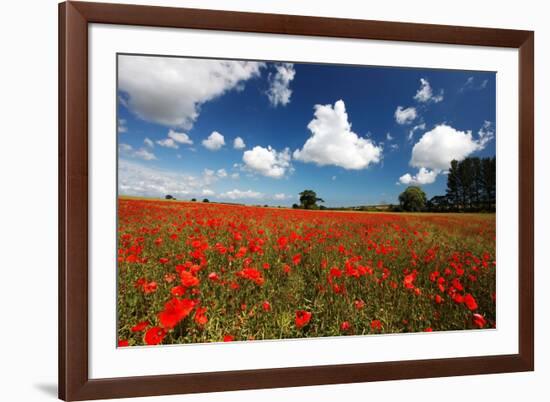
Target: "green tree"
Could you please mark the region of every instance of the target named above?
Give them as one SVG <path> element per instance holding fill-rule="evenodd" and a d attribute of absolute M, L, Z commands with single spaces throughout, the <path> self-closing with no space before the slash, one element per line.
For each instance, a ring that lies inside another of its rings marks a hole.
<path fill-rule="evenodd" d="M 475 178 L 475 174 L 473 169 L 473 165 L 472 158 L 466 158 L 458 164 L 458 170 L 460 181 L 460 192 L 461 204 L 463 209 L 470 209 L 472 205 L 473 191 Z"/>
<path fill-rule="evenodd" d="M 455 210 L 458 209 L 460 202 L 460 181 L 459 177 L 458 166 L 459 162 L 456 160 L 452 160 L 447 177 L 447 197 L 449 202 Z"/>
<path fill-rule="evenodd" d="M 426 204 L 426 208 L 428 211 L 437 212 L 444 212 L 448 210 L 449 208 L 449 200 L 447 196 L 438 196 L 440 195 L 432 197 L 430 200 L 428 200 Z"/>
<path fill-rule="evenodd" d="M 209 203 L 209 201 L 206 197 L 205 199 L 203 199 L 204 204 L 205 203 Z"/>
<path fill-rule="evenodd" d="M 317 207 L 317 202 L 324 202 L 324 200 L 320 198 L 318 198 L 316 192 L 312 190 L 304 190 L 303 192 L 299 193 L 300 197 L 299 199 L 301 204 L 302 208 L 307 209 L 316 209 Z"/>
<path fill-rule="evenodd" d="M 421 211 L 425 206 L 427 198 L 425 193 L 420 187 L 416 186 L 409 186 L 406 190 L 399 195 L 399 199 L 400 207 L 405 211 Z"/>
<path fill-rule="evenodd" d="M 495 210 L 496 186 L 496 157 L 488 158 L 469 157 L 459 162 L 455 160 L 452 161 L 447 176 L 447 189 L 446 193 L 449 205 L 454 210 Z"/>
<path fill-rule="evenodd" d="M 484 205 L 484 209 L 488 210 L 492 210 L 495 208 L 496 196 L 496 158 L 494 157 L 492 158 L 483 158 L 481 162 L 481 174 L 482 178 L 481 181 L 482 183 L 481 198 Z"/>
<path fill-rule="evenodd" d="M 476 157 L 472 159 L 473 168 L 474 174 L 474 178 L 472 200 L 474 207 L 478 210 L 482 208 L 481 201 L 481 194 L 483 185 L 482 174 L 482 162 L 480 158 Z"/>

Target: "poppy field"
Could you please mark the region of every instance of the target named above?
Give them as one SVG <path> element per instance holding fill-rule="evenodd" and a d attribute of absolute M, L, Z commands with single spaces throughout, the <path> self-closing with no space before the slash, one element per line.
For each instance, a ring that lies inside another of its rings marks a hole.
<path fill-rule="evenodd" d="M 118 289 L 118 346 L 173 344 L 436 331 L 496 328 L 496 246 L 494 214 L 428 214 L 315 211 L 208 203 L 118 198 Z"/>

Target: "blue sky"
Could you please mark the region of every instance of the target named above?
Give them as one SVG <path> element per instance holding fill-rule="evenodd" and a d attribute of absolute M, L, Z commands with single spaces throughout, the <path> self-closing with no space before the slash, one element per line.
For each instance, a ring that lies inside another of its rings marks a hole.
<path fill-rule="evenodd" d="M 409 185 L 420 185 L 429 197 L 446 192 L 446 173 L 450 160 L 474 156 L 493 156 L 495 152 L 496 74 L 485 72 L 316 64 L 258 62 L 118 55 L 118 97 L 119 193 L 124 195 L 161 196 L 171 194 L 179 199 L 202 198 L 251 204 L 290 205 L 298 201 L 298 192 L 312 188 L 326 201 L 326 206 L 346 206 L 397 202 L 398 195 Z"/>

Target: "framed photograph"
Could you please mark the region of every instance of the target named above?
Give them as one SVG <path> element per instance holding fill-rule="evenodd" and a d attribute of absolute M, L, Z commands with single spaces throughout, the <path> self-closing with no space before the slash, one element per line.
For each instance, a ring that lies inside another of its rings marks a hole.
<path fill-rule="evenodd" d="M 59 5 L 59 398 L 79 400 L 526 371 L 534 370 L 533 260 L 534 200 L 534 32 L 525 31 L 111 4 L 68 2 Z"/>

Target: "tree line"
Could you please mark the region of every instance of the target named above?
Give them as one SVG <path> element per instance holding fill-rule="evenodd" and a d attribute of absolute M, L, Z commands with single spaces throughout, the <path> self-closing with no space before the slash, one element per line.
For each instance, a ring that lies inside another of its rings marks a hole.
<path fill-rule="evenodd" d="M 468 157 L 461 161 L 453 160 L 447 173 L 447 187 L 445 195 L 437 195 L 428 200 L 424 191 L 418 186 L 410 186 L 398 196 L 399 204 L 386 206 L 385 210 L 397 212 L 403 211 L 415 212 L 493 212 L 496 208 L 496 157 Z M 345 210 L 349 209 L 362 210 L 366 207 L 328 208 L 317 203 L 324 203 L 323 199 L 318 197 L 315 191 L 307 189 L 299 193 L 300 204 L 293 204 L 292 208 L 296 209 L 325 210 Z M 171 195 L 166 195 L 165 199 L 177 199 Z M 202 202 L 210 202 L 206 198 Z M 190 201 L 196 201 L 195 197 Z"/>
<path fill-rule="evenodd" d="M 496 210 L 496 157 L 481 158 L 477 157 L 470 157 L 460 161 L 452 160 L 447 176 L 447 187 L 445 195 L 437 195 L 428 200 L 423 190 L 417 186 L 409 186 L 399 197 L 399 205 L 394 207 L 393 210 L 400 211 L 465 212 L 491 212 Z"/>
<path fill-rule="evenodd" d="M 294 209 L 327 209 L 326 207 L 317 205 L 317 202 L 324 203 L 323 199 L 318 197 L 315 191 L 307 189 L 299 193 L 300 199 L 300 204 L 293 204 L 292 207 Z"/>
<path fill-rule="evenodd" d="M 494 211 L 496 204 L 496 157 L 488 158 L 483 158 L 474 157 L 467 158 L 460 162 L 452 160 L 447 180 L 447 191 L 446 195 L 447 201 L 450 207 L 456 210 L 486 210 Z"/>

